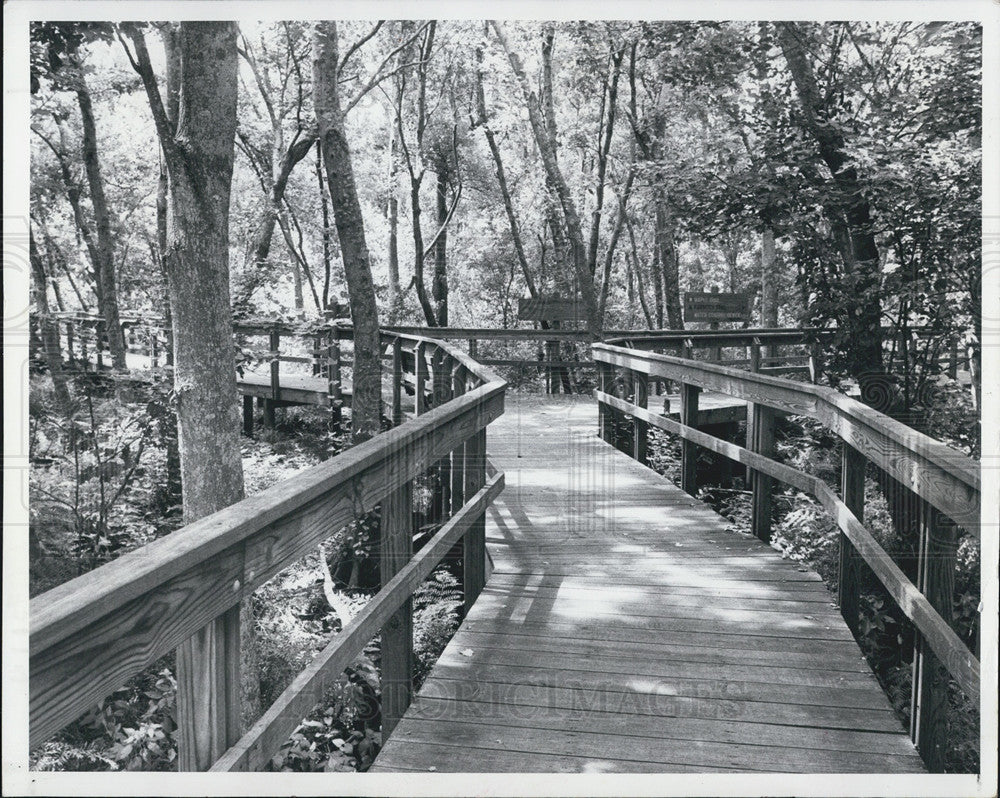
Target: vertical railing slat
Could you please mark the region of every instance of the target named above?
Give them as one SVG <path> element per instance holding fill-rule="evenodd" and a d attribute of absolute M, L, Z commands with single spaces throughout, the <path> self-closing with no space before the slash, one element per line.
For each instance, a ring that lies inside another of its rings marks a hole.
<path fill-rule="evenodd" d="M 936 773 L 944 772 L 946 754 L 950 738 L 948 730 L 949 702 L 949 675 L 944 665 L 926 644 L 919 632 L 916 633 L 911 700 L 911 737 L 929 770 Z M 955 525 L 928 503 L 921 500 L 919 509 L 920 525 L 920 543 L 918 565 L 917 586 L 942 618 L 951 624 L 953 616 L 957 538 Z"/>
<path fill-rule="evenodd" d="M 480 594 L 485 584 L 486 574 L 485 515 L 481 514 L 464 535 L 463 558 L 464 604 L 467 613 Z M 464 486 L 463 493 L 465 497 L 472 497 L 485 483 L 486 432 L 483 428 L 466 441 L 464 455 Z"/>
<path fill-rule="evenodd" d="M 633 457 L 646 466 L 648 459 L 648 423 L 637 418 L 633 418 Z M 649 386 L 649 378 L 644 372 L 633 371 L 633 385 L 634 403 L 643 408 L 648 408 Z"/>
<path fill-rule="evenodd" d="M 854 635 L 858 635 L 859 624 L 860 576 L 860 559 L 856 550 L 844 533 L 839 532 L 839 562 L 838 599 L 841 611 L 845 621 Z M 841 481 L 841 496 L 845 504 L 861 522 L 864 518 L 864 498 L 865 460 L 864 455 L 845 442 L 842 446 Z"/>
<path fill-rule="evenodd" d="M 240 685 L 240 605 L 237 604 L 177 648 L 177 681 L 178 767 L 180 771 L 206 771 L 241 735 Z"/>
<path fill-rule="evenodd" d="M 381 650 L 382 734 L 384 739 L 390 734 L 408 707 L 412 696 L 413 625 L 412 599 L 408 599 L 381 629 Z M 382 500 L 380 532 L 380 579 L 383 588 L 408 563 L 412 555 L 413 520 L 412 515 L 412 483 L 407 482 Z"/>
<path fill-rule="evenodd" d="M 686 440 L 681 441 L 681 489 L 691 495 L 696 495 L 696 469 L 698 448 L 696 443 Z M 690 427 L 697 428 L 698 423 L 700 387 L 681 382 L 680 386 L 681 398 L 681 423 Z"/>
<path fill-rule="evenodd" d="M 752 489 L 752 512 L 751 523 L 753 535 L 765 542 L 771 542 L 771 523 L 773 500 L 773 477 L 759 472 L 754 472 L 751 479 Z M 754 440 L 753 451 L 766 457 L 773 459 L 775 452 L 775 415 L 772 408 L 756 403 L 749 403 L 748 414 L 752 414 Z"/>

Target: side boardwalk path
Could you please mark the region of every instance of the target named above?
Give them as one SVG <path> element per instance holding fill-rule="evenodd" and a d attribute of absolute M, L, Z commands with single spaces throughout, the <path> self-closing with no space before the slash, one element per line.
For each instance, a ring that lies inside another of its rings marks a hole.
<path fill-rule="evenodd" d="M 923 772 L 924 766 L 818 576 L 754 539 L 729 532 L 724 518 L 597 437 L 596 405 L 586 397 L 509 395 L 505 415 L 489 428 L 488 449 L 491 459 L 506 472 L 506 489 L 487 513 L 487 542 L 495 565 L 486 587 L 375 762 L 373 771 L 540 772 Z"/>

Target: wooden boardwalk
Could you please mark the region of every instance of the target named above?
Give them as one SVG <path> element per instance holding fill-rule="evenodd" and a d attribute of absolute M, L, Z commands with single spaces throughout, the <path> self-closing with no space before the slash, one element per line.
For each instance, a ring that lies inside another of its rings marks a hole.
<path fill-rule="evenodd" d="M 728 531 L 725 520 L 650 470 L 604 443 L 597 435 L 596 405 L 585 397 L 508 395 L 506 414 L 489 428 L 488 449 L 491 459 L 506 472 L 506 489 L 487 513 L 487 541 L 495 566 L 485 589 L 374 763 L 373 771 L 540 772 L 923 772 L 923 765 L 818 576 L 757 541 Z"/>

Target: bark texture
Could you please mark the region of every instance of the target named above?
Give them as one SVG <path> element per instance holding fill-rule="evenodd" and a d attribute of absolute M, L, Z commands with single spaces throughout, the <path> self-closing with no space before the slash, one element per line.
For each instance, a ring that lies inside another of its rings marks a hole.
<path fill-rule="evenodd" d="M 321 147 L 346 276 L 354 331 L 354 357 L 352 415 L 352 436 L 356 442 L 370 438 L 379 432 L 381 427 L 381 385 L 379 323 L 374 288 L 362 214 L 353 171 L 350 151 L 346 139 L 337 83 L 338 69 L 338 43 L 336 22 L 317 22 L 313 31 L 313 96 Z"/>
<path fill-rule="evenodd" d="M 118 369 L 125 369 L 125 342 L 120 320 L 113 239 L 111 227 L 111 214 L 106 197 L 98 153 L 96 126 L 90 93 L 82 69 L 78 69 L 75 78 L 77 99 L 81 114 L 82 152 L 94 216 L 96 237 L 95 257 L 95 275 L 100 284 L 102 301 L 101 310 L 105 325 L 109 349 L 114 367 Z"/>
<path fill-rule="evenodd" d="M 48 286 L 49 280 L 32 232 L 29 236 L 29 257 L 32 274 L 35 284 L 35 300 L 39 315 L 38 322 L 44 357 L 53 382 L 55 400 L 60 412 L 67 417 L 71 414 L 71 399 L 65 374 L 62 365 L 58 330 L 50 314 L 50 307 L 48 301 Z"/>
<path fill-rule="evenodd" d="M 550 134 L 550 125 L 554 117 L 550 108 L 547 120 L 543 115 L 541 103 L 529 84 L 523 64 L 517 53 L 512 49 L 501 24 L 494 21 L 491 25 L 507 56 L 524 97 L 532 130 L 539 150 L 546 176 L 554 191 L 564 218 L 571 259 L 586 312 L 588 331 L 595 340 L 602 336 L 602 327 L 593 275 L 587 261 L 587 250 L 579 214 L 568 186 L 558 164 L 557 153 L 557 143 Z M 546 44 L 551 50 L 551 41 Z"/>
<path fill-rule="evenodd" d="M 173 324 L 174 373 L 185 522 L 191 522 L 230 505 L 244 497 L 239 435 L 241 423 L 234 365 L 229 280 L 229 211 L 237 114 L 237 24 L 230 22 L 183 22 L 176 32 L 177 59 L 167 63 L 179 72 L 168 77 L 168 89 L 175 78 L 179 100 L 176 126 L 163 104 L 141 32 L 129 28 L 136 50 L 135 66 L 146 89 L 166 163 L 169 187 L 166 269 Z M 204 770 L 240 736 L 242 724 L 258 713 L 259 689 L 252 633 L 248 607 L 236 606 L 178 648 L 179 769 Z"/>

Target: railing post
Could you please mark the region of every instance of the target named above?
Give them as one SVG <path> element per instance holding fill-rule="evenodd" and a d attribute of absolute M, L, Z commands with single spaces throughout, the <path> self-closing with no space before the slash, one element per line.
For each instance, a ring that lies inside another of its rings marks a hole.
<path fill-rule="evenodd" d="M 155 327 L 151 325 L 147 328 L 149 337 L 150 349 L 151 369 L 155 369 L 158 367 L 159 355 L 159 344 L 157 331 Z"/>
<path fill-rule="evenodd" d="M 464 535 L 463 556 L 464 605 L 466 614 L 480 594 L 485 584 L 486 574 L 485 514 L 481 514 Z M 485 483 L 486 433 L 485 428 L 476 433 L 466 441 L 464 455 L 464 477 L 463 496 L 467 500 L 476 494 Z"/>
<path fill-rule="evenodd" d="M 760 472 L 754 472 L 752 476 L 752 533 L 765 543 L 771 540 L 771 529 L 773 478 Z M 775 418 L 773 409 L 761 404 L 751 403 L 748 408 L 753 417 L 754 444 L 752 450 L 766 457 L 773 458 L 775 451 Z"/>
<path fill-rule="evenodd" d="M 278 360 L 280 345 L 280 333 L 276 325 L 269 331 L 270 369 L 270 380 L 271 398 L 265 401 L 264 412 L 264 422 L 266 427 L 273 429 L 275 425 L 275 410 L 276 402 L 280 396 L 280 364 Z"/>
<path fill-rule="evenodd" d="M 177 648 L 178 771 L 205 771 L 240 737 L 241 721 L 240 694 L 240 604 L 235 605 Z M 240 589 L 238 581 L 233 588 Z"/>
<path fill-rule="evenodd" d="M 394 336 L 392 344 L 392 396 L 391 417 L 393 426 L 397 426 L 403 422 L 402 399 L 403 366 L 402 361 L 402 339 L 398 336 Z"/>
<path fill-rule="evenodd" d="M 648 430 L 649 424 L 634 416 L 633 421 L 633 457 L 641 463 L 647 465 Z M 633 382 L 634 404 L 644 408 L 648 408 L 649 385 L 649 377 L 643 372 L 633 371 Z"/>
<path fill-rule="evenodd" d="M 415 392 L 414 403 L 415 415 L 421 415 L 427 411 L 426 397 L 427 367 L 425 355 L 425 345 L 423 341 L 418 341 L 415 346 L 414 356 L 415 378 Z"/>
<path fill-rule="evenodd" d="M 810 380 L 814 385 L 819 383 L 822 367 L 821 347 L 817 341 L 810 345 L 809 350 L 810 351 L 808 364 L 810 376 Z"/>
<path fill-rule="evenodd" d="M 478 355 L 477 350 L 477 339 L 471 337 L 468 341 L 468 350 L 469 356 L 473 359 L 477 359 Z"/>
<path fill-rule="evenodd" d="M 241 398 L 243 399 L 243 434 L 249 437 L 253 437 L 253 397 L 250 395 L 245 395 Z"/>
<path fill-rule="evenodd" d="M 697 444 L 682 438 L 681 449 L 681 489 L 692 495 L 696 494 L 696 483 Z M 681 404 L 680 416 L 682 424 L 691 427 L 696 428 L 698 424 L 698 410 L 700 387 L 681 382 L 680 386 Z"/>
<path fill-rule="evenodd" d="M 860 559 L 855 549 L 842 530 L 839 534 L 839 563 L 838 600 L 843 617 L 853 634 L 857 637 L 859 625 Z M 865 457 L 845 441 L 842 445 L 841 496 L 848 509 L 862 522 L 864 514 Z"/>
<path fill-rule="evenodd" d="M 750 369 L 751 373 L 759 373 L 761 364 L 761 345 L 759 337 L 754 336 L 748 348 L 748 352 L 750 363 Z M 752 410 L 752 405 L 748 404 L 746 416 L 746 448 L 754 450 L 755 443 L 754 416 Z M 745 478 L 747 484 L 752 484 L 754 477 L 754 470 L 748 465 L 745 470 Z"/>
<path fill-rule="evenodd" d="M 607 443 L 615 446 L 614 421 L 613 412 L 609 405 L 602 401 L 598 403 L 599 417 L 599 433 L 602 439 Z M 599 360 L 597 364 L 600 390 L 604 393 L 609 395 L 613 393 L 614 375 L 613 365 Z"/>
<path fill-rule="evenodd" d="M 412 619 L 412 599 L 408 599 L 381 629 L 381 685 L 382 699 L 381 712 L 383 741 L 392 731 L 410 704 L 412 689 L 413 632 Z M 380 579 L 383 588 L 412 558 L 413 520 L 412 515 L 412 482 L 407 482 L 382 500 L 380 531 Z"/>
<path fill-rule="evenodd" d="M 453 514 L 459 510 L 464 503 L 464 482 L 465 478 L 464 457 L 464 444 L 455 448 L 451 454 L 451 513 Z M 451 376 L 453 397 L 458 397 L 466 393 L 466 385 L 464 369 L 457 361 L 453 366 Z"/>
<path fill-rule="evenodd" d="M 435 408 L 442 405 L 451 399 L 451 358 L 440 348 L 436 347 L 432 357 L 432 375 L 434 404 Z M 434 499 L 434 517 L 443 521 L 447 518 L 450 507 L 450 455 L 446 455 L 435 463 L 435 470 L 437 474 L 438 484 Z"/>
<path fill-rule="evenodd" d="M 342 417 L 343 395 L 341 372 L 341 355 L 340 338 L 341 332 L 339 327 L 334 322 L 327 334 L 328 340 L 327 368 L 328 376 L 328 393 L 330 398 L 331 418 L 331 430 L 340 431 Z"/>
<path fill-rule="evenodd" d="M 547 340 L 544 344 L 544 356 L 547 363 L 545 367 L 546 381 L 546 393 L 551 394 L 555 394 L 559 393 L 559 380 L 557 372 L 552 364 L 556 359 L 556 353 L 558 350 L 558 341 Z"/>
<path fill-rule="evenodd" d="M 314 377 L 323 377 L 323 338 L 324 336 L 322 332 L 317 332 L 312 338 L 312 373 Z"/>
<path fill-rule="evenodd" d="M 948 730 L 949 702 L 948 698 L 949 678 L 947 670 L 917 631 L 914 657 L 911 702 L 911 736 L 930 772 L 944 772 L 945 756 L 949 739 Z M 957 535 L 955 526 L 938 511 L 925 501 L 920 501 L 920 546 L 918 564 L 917 586 L 945 622 L 952 623 Z"/>

